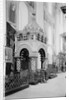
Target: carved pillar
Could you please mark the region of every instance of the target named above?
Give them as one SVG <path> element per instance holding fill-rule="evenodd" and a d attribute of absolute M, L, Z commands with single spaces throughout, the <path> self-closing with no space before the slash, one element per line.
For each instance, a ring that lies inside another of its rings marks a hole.
<path fill-rule="evenodd" d="M 37 75 L 37 53 L 32 53 L 32 55 L 30 57 L 30 66 L 31 64 L 30 71 L 30 83 L 35 83 L 33 84 L 37 83 L 38 80 Z"/>
<path fill-rule="evenodd" d="M 20 62 L 20 58 L 17 58 L 17 71 L 20 72 L 21 66 Z"/>
<path fill-rule="evenodd" d="M 31 70 L 35 72 L 37 69 L 37 57 L 31 57 Z"/>
<path fill-rule="evenodd" d="M 38 55 L 38 59 L 37 63 L 38 63 L 37 69 L 40 70 L 41 68 L 41 56 L 39 52 Z"/>

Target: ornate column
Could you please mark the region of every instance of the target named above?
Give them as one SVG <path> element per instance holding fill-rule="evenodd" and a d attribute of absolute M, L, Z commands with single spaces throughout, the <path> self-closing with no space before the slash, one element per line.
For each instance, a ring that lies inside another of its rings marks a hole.
<path fill-rule="evenodd" d="M 37 68 L 37 57 L 31 57 L 31 70 L 34 72 L 36 72 Z"/>
<path fill-rule="evenodd" d="M 20 58 L 17 58 L 17 71 L 20 72 L 21 66 L 20 62 Z"/>
<path fill-rule="evenodd" d="M 37 62 L 38 60 L 37 64 L 38 62 L 37 70 L 40 70 L 41 68 L 41 56 L 39 52 L 38 54 L 38 58 Z"/>
<path fill-rule="evenodd" d="M 37 79 L 37 55 L 38 54 L 34 53 L 30 56 L 30 64 L 31 62 L 30 66 L 31 64 L 30 71 L 30 83 L 35 83 L 33 84 L 37 83 L 38 79 L 37 81 L 38 77 Z"/>

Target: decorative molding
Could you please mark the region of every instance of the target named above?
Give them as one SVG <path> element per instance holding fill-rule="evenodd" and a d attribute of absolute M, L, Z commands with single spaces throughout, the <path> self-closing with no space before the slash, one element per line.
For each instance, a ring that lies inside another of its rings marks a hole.
<path fill-rule="evenodd" d="M 38 25 L 36 21 L 31 21 L 33 22 L 28 23 L 23 30 L 16 32 L 19 34 L 20 33 L 27 34 L 25 33 L 29 32 L 32 33 L 30 32 L 42 34 L 43 36 L 44 33 L 42 28 Z"/>

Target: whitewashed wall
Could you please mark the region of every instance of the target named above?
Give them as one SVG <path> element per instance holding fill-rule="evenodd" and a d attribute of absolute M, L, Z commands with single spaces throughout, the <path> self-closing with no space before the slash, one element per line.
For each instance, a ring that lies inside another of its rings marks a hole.
<path fill-rule="evenodd" d="M 24 2 L 20 2 L 19 5 L 19 16 L 18 14 L 19 18 L 18 21 L 19 19 L 18 27 L 19 25 L 18 29 L 20 30 L 24 30 L 23 29 L 28 23 L 28 10 L 26 4 Z"/>
<path fill-rule="evenodd" d="M 47 39 L 47 46 L 48 60 L 49 64 L 52 64 L 53 60 L 52 57 L 53 59 L 53 34 L 54 36 L 53 31 L 54 33 L 53 28 L 53 23 L 52 25 L 53 20 L 52 15 L 53 17 L 53 8 L 52 3 L 46 3 L 46 11 L 45 9 L 46 13 L 46 17 L 45 28 Z"/>
<path fill-rule="evenodd" d="M 66 20 L 63 13 L 62 12 L 62 11 L 57 9 L 56 13 L 55 24 L 55 50 L 57 55 L 60 51 L 63 51 L 63 45 L 62 47 L 63 43 L 61 36 L 61 33 L 62 35 L 65 31 L 66 33 Z"/>
<path fill-rule="evenodd" d="M 36 20 L 39 25 L 42 29 L 44 29 L 43 26 L 44 28 L 43 16 L 43 3 L 41 2 L 37 2 L 36 5 Z"/>

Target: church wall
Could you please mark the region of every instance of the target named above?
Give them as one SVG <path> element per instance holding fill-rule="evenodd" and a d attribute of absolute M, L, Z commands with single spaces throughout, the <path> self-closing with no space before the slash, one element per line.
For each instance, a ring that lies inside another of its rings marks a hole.
<path fill-rule="evenodd" d="M 43 16 L 43 3 L 41 2 L 37 2 L 36 5 L 36 20 L 39 25 L 42 29 L 44 29 L 43 26 L 44 28 Z"/>
<path fill-rule="evenodd" d="M 28 23 L 28 10 L 26 4 L 24 2 L 20 2 L 19 5 L 19 20 L 18 18 L 19 22 L 19 30 L 23 30 L 24 28 Z"/>

